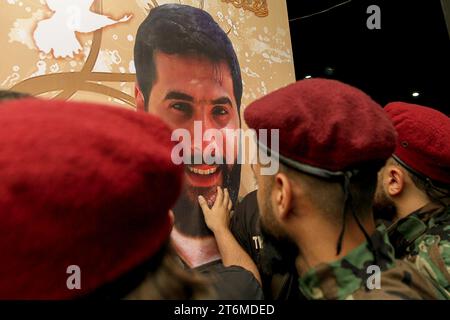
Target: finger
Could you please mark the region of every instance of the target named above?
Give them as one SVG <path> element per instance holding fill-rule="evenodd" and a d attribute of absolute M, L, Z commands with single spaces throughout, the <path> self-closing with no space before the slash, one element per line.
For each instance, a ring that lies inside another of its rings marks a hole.
<path fill-rule="evenodd" d="M 214 206 L 221 206 L 223 201 L 223 192 L 220 186 L 218 186 L 217 189 L 217 193 L 215 202 Z"/>
<path fill-rule="evenodd" d="M 171 222 L 172 226 L 174 223 L 174 218 L 175 220 L 174 216 L 174 212 L 170 209 L 168 213 L 169 214 L 169 218 Z"/>
<path fill-rule="evenodd" d="M 198 201 L 201 208 L 203 212 L 203 214 L 207 214 L 209 211 L 210 210 L 207 203 L 206 199 L 202 196 L 201 195 L 198 197 Z"/>
<path fill-rule="evenodd" d="M 229 201 L 228 206 L 228 210 L 231 211 L 232 207 L 233 203 L 232 205 L 232 201 Z"/>
<path fill-rule="evenodd" d="M 223 206 L 228 207 L 228 204 L 230 201 L 229 193 L 227 188 L 225 188 L 224 191 L 224 193 Z"/>

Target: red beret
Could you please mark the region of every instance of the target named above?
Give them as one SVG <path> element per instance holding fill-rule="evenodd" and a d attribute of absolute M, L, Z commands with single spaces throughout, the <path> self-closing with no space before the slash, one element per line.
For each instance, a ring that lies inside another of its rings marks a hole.
<path fill-rule="evenodd" d="M 401 161 L 416 172 L 438 182 L 450 184 L 450 119 L 442 113 L 436 110 L 427 107 L 400 102 L 389 103 L 385 108 L 385 111 L 392 120 L 399 137 L 397 147 L 394 154 Z"/>
<path fill-rule="evenodd" d="M 168 212 L 178 197 L 182 183 L 182 168 L 173 164 L 171 160 L 171 132 L 165 124 L 153 116 L 117 108 L 91 104 L 28 99 L 1 104 L 0 109 L 0 248 L 1 255 L 0 272 L 0 299 L 67 299 L 85 295 L 110 282 L 148 261 L 168 239 L 171 228 L 171 222 Z M 81 268 L 81 290 L 69 290 L 65 284 L 68 278 L 67 267 L 75 264 Z"/>
<path fill-rule="evenodd" d="M 299 163 L 334 172 L 355 169 L 361 165 L 374 162 L 384 161 L 392 155 L 396 144 L 396 135 L 393 126 L 381 107 L 367 95 L 358 89 L 334 80 L 318 79 L 309 79 L 300 81 L 278 90 L 254 102 L 247 107 L 244 113 L 245 120 L 250 127 L 257 130 L 262 129 L 280 129 L 280 155 Z"/>

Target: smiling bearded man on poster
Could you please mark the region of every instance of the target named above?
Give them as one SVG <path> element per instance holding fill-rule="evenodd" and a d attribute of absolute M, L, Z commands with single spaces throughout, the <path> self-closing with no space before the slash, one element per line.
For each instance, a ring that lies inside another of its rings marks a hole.
<path fill-rule="evenodd" d="M 235 138 L 233 151 L 226 152 L 226 142 L 212 147 L 214 159 L 224 159 L 215 164 L 207 164 L 204 159 L 205 150 L 210 150 L 215 141 L 204 141 L 203 134 L 199 137 L 196 131 L 201 126 L 200 133 L 213 129 L 223 133 L 228 130 L 235 130 L 240 128 L 239 112 L 242 94 L 242 82 L 239 63 L 231 42 L 227 35 L 206 11 L 185 5 L 169 4 L 154 8 L 141 25 L 137 33 L 134 53 L 137 77 L 136 92 L 135 91 L 137 108 L 159 116 L 175 130 L 183 130 L 190 133 L 190 153 L 193 160 L 185 166 L 185 186 L 183 194 L 173 209 L 175 222 L 172 238 L 176 251 L 187 266 L 196 267 L 221 259 L 213 235 L 205 223 L 202 211 L 198 204 L 198 196 L 202 195 L 211 207 L 214 202 L 218 186 L 228 189 L 232 202 L 236 203 L 240 181 L 240 166 L 237 162 L 239 142 Z M 199 144 L 195 139 L 202 139 Z"/>

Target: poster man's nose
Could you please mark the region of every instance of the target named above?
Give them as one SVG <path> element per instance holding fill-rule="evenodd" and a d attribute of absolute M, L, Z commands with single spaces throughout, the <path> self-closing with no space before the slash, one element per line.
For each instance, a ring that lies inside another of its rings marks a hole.
<path fill-rule="evenodd" d="M 194 155 L 203 155 L 203 154 L 207 149 L 209 155 L 214 156 L 215 156 L 217 149 L 218 145 L 214 139 L 210 141 L 205 141 L 203 138 L 203 134 L 200 141 L 197 140 L 196 137 L 192 137 L 191 144 L 191 154 Z"/>

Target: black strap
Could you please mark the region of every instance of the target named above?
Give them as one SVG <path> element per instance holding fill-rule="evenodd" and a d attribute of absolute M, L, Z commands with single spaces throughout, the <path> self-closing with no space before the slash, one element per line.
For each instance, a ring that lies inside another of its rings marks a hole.
<path fill-rule="evenodd" d="M 338 239 L 337 248 L 337 254 L 338 256 L 341 252 L 342 248 L 342 244 L 346 226 L 346 214 L 349 203 L 349 199 L 351 195 L 350 188 L 350 178 L 349 176 L 345 176 L 343 185 L 342 186 L 344 194 L 344 203 L 342 217 L 343 221 L 342 222 L 342 228 Z"/>
<path fill-rule="evenodd" d="M 362 231 L 368 243 L 370 250 L 374 252 L 375 257 L 377 256 L 370 236 L 365 229 L 359 219 L 354 208 L 352 196 L 350 188 L 350 182 L 352 175 L 348 172 L 344 177 L 344 181 L 342 185 L 344 194 L 344 203 L 342 217 L 343 218 L 342 227 L 338 240 L 337 247 L 337 255 L 341 254 L 343 238 L 345 233 L 346 223 L 346 213 L 349 207 L 352 215 L 361 231 Z"/>
<path fill-rule="evenodd" d="M 425 182 L 427 187 L 428 187 L 432 188 L 448 197 L 450 194 L 448 193 L 448 189 L 450 189 L 450 185 L 435 181 L 432 180 L 428 177 L 419 172 L 408 165 L 404 162 L 397 156 L 394 153 L 392 156 L 395 161 L 396 161 L 409 172 Z"/>
<path fill-rule="evenodd" d="M 280 162 L 293 169 L 301 172 L 307 174 L 324 179 L 329 180 L 340 180 L 346 175 L 354 176 L 360 171 L 356 169 L 347 171 L 333 171 L 321 168 L 316 167 L 293 160 L 282 155 L 278 152 L 271 149 L 262 143 L 258 141 L 258 146 L 269 154 L 269 155 L 279 159 Z"/>

